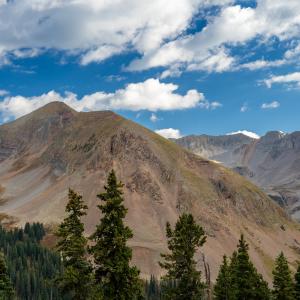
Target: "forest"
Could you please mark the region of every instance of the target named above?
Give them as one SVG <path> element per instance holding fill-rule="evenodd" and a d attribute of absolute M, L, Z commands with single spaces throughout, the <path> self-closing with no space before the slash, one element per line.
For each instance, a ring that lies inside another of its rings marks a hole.
<path fill-rule="evenodd" d="M 242 233 L 235 250 L 230 257 L 224 255 L 216 281 L 212 284 L 207 278 L 203 279 L 195 257 L 207 239 L 204 229 L 195 220 L 192 214 L 182 212 L 174 227 L 166 223 L 167 252 L 161 254 L 160 266 L 166 273 L 161 279 L 153 276 L 146 280 L 141 279 L 139 269 L 131 264 L 132 250 L 126 242 L 133 237 L 133 231 L 123 222 L 128 210 L 125 208 L 122 190 L 123 184 L 117 180 L 115 172 L 111 170 L 103 193 L 98 194 L 101 216 L 93 234 L 87 238 L 84 234 L 84 226 L 82 219 L 88 208 L 85 204 L 82 196 L 70 189 L 66 209 L 66 216 L 55 232 L 58 241 L 54 248 L 46 247 L 41 243 L 48 231 L 41 223 L 26 223 L 24 228 L 8 228 L 0 227 L 0 299 L 49 300 L 63 299 L 88 300 L 191 300 L 205 299 L 226 300 L 285 300 L 300 299 L 300 265 L 294 275 L 283 252 L 279 253 L 274 264 L 272 286 L 267 283 L 251 261 L 249 254 L 249 247 Z"/>

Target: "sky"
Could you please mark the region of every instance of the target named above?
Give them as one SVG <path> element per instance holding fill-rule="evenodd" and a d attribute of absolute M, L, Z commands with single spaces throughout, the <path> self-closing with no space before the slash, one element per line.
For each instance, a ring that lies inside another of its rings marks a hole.
<path fill-rule="evenodd" d="M 267 131 L 274 130 L 289 132 L 300 130 L 300 0 L 153 0 L 149 1 L 131 0 L 0 0 L 0 123 L 9 122 L 52 101 L 62 101 L 79 111 L 112 110 L 166 137 L 176 138 L 191 134 L 223 135 L 242 131 L 255 137 L 264 135 Z"/>

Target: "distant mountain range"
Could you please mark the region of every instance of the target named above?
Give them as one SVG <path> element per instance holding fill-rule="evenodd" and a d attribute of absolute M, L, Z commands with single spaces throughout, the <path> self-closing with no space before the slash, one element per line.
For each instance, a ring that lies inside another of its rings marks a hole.
<path fill-rule="evenodd" d="M 300 221 L 300 132 L 296 132 L 288 134 L 278 131 L 273 131 L 268 133 L 259 139 L 252 138 L 243 134 L 239 134 L 222 136 L 209 136 L 205 135 L 193 136 L 187 136 L 174 141 L 176 143 L 205 158 L 217 161 L 233 169 L 259 186 L 282 206 L 286 208 L 290 215 L 295 219 Z"/>
<path fill-rule="evenodd" d="M 161 275 L 161 270 L 158 264 L 160 253 L 166 250 L 165 225 L 169 220 L 173 225 L 179 214 L 185 211 L 192 212 L 198 222 L 203 225 L 208 236 L 204 251 L 214 279 L 224 252 L 230 255 L 235 248 L 240 232 L 244 233 L 251 246 L 251 256 L 259 270 L 266 278 L 270 278 L 273 259 L 282 249 L 291 262 L 299 259 L 300 243 L 300 234 L 296 223 L 292 222 L 282 209 L 254 184 L 230 169 L 194 154 L 166 139 L 112 112 L 76 112 L 61 102 L 54 102 L 13 122 L 0 126 L 0 197 L 1 221 L 19 224 L 36 221 L 54 225 L 62 220 L 67 199 L 67 193 L 69 186 L 82 194 L 89 208 L 88 214 L 84 220 L 88 235 L 99 221 L 98 199 L 96 195 L 102 191 L 109 171 L 114 168 L 120 180 L 124 182 L 125 203 L 128 210 L 126 222 L 134 230 L 134 239 L 129 242 L 134 251 L 134 261 L 141 270 L 144 276 L 152 274 Z M 282 155 L 279 151 L 269 151 L 274 140 L 283 141 L 273 132 L 257 142 L 241 135 L 221 138 L 201 137 L 191 137 L 176 141 L 197 152 L 207 157 L 219 160 L 227 160 L 232 167 L 235 158 L 239 157 L 241 162 L 245 160 L 250 163 L 240 165 L 248 168 L 255 178 L 267 181 L 263 174 L 257 177 L 257 169 L 263 168 L 263 163 Z M 258 151 L 260 161 L 252 161 L 251 157 Z M 281 178 L 280 174 L 270 171 L 268 174 Z M 299 145 L 290 144 L 291 151 Z M 286 161 L 281 168 L 288 167 Z M 287 148 L 282 146 L 285 153 Z"/>

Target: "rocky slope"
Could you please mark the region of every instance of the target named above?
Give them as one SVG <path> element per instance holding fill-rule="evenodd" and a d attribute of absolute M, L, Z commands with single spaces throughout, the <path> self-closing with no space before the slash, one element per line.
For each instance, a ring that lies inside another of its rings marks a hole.
<path fill-rule="evenodd" d="M 296 132 L 289 134 L 274 131 L 269 133 L 257 140 L 242 135 L 220 136 L 213 137 L 207 136 L 190 136 L 174 141 L 193 152 L 209 159 L 220 161 L 225 165 L 232 168 L 264 189 L 271 197 L 288 210 L 289 214 L 296 220 L 300 221 L 300 132 Z"/>
<path fill-rule="evenodd" d="M 239 234 L 243 231 L 250 243 L 252 257 L 260 271 L 269 279 L 271 274 L 272 260 L 282 249 L 292 264 L 299 258 L 300 246 L 300 234 L 295 223 L 291 222 L 282 209 L 257 187 L 236 173 L 218 164 L 193 154 L 172 142 L 163 138 L 148 130 L 109 111 L 80 113 L 57 101 L 11 123 L 0 126 L 0 153 L 1 213 L 2 223 L 14 217 L 17 223 L 22 224 L 27 221 L 39 221 L 49 224 L 55 224 L 63 218 L 65 205 L 67 200 L 67 189 L 70 187 L 82 193 L 89 208 L 88 214 L 85 219 L 87 234 L 92 232 L 99 219 L 97 194 L 102 191 L 108 173 L 113 167 L 124 184 L 125 205 L 130 209 L 126 221 L 134 230 L 134 238 L 130 243 L 134 250 L 134 261 L 141 269 L 144 276 L 151 274 L 161 275 L 161 271 L 158 265 L 159 253 L 165 250 L 165 221 L 175 222 L 180 212 L 190 211 L 204 227 L 209 237 L 204 249 L 207 261 L 210 265 L 214 279 L 219 264 L 224 253 L 230 254 L 235 247 Z"/>

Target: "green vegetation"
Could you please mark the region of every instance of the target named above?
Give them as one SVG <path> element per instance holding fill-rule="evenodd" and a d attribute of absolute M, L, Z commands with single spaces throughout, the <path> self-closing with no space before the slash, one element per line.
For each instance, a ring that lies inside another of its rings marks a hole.
<path fill-rule="evenodd" d="M 277 258 L 275 262 L 275 268 L 273 272 L 273 299 L 276 300 L 291 300 L 296 298 L 294 296 L 295 292 L 294 284 L 292 280 L 291 271 L 289 270 L 288 263 L 283 253 L 281 252 Z"/>
<path fill-rule="evenodd" d="M 139 270 L 134 266 L 129 265 L 132 255 L 132 250 L 126 244 L 128 240 L 134 236 L 130 228 L 124 225 L 123 219 L 125 218 L 127 211 L 123 204 L 122 190 L 123 184 L 118 181 L 113 170 L 109 175 L 107 183 L 105 187 L 105 192 L 97 196 L 105 203 L 98 206 L 103 215 L 100 222 L 91 238 L 94 243 L 89 252 L 93 255 L 95 267 L 95 280 L 102 292 L 105 299 L 117 300 L 140 299 L 142 292 L 142 284 L 139 278 Z"/>
<path fill-rule="evenodd" d="M 267 283 L 255 268 L 249 257 L 249 247 L 242 234 L 236 249 L 230 258 L 224 257 L 211 294 L 209 280 L 207 285 L 201 281 L 201 273 L 197 265 L 196 254 L 206 241 L 205 231 L 195 220 L 191 214 L 183 213 L 176 223 L 174 229 L 167 222 L 166 231 L 168 253 L 161 254 L 162 260 L 159 265 L 167 271 L 160 281 L 153 276 L 149 280 L 143 281 L 139 278 L 139 270 L 131 265 L 132 251 L 126 242 L 133 237 L 132 230 L 123 223 L 128 210 L 125 208 L 122 190 L 123 184 L 117 180 L 114 170 L 109 174 L 104 193 L 99 194 L 101 217 L 95 231 L 90 238 L 90 246 L 88 246 L 88 240 L 84 235 L 84 225 L 82 221 L 88 207 L 84 203 L 83 198 L 73 190 L 69 190 L 69 200 L 66 207 L 66 217 L 58 227 L 56 234 L 58 239 L 56 248 L 51 250 L 43 246 L 41 242 L 46 234 L 45 227 L 41 223 L 25 224 L 25 228 L 6 229 L 0 226 L 0 300 L 138 300 L 210 300 L 287 300 L 300 299 L 300 265 L 293 279 L 285 254 L 280 253 L 275 262 L 273 273 L 273 288 L 271 292 Z"/>
<path fill-rule="evenodd" d="M 5 256 L 6 263 L 0 258 L 0 291 L 1 299 L 16 299 L 27 300 L 38 299 L 36 300 L 65 299 L 59 296 L 57 287 L 53 280 L 56 276 L 62 272 L 62 266 L 60 258 L 58 254 L 42 246 L 40 242 L 45 234 L 45 230 L 42 224 L 36 223 L 31 224 L 27 223 L 23 229 L 6 230 L 0 226 L 0 247 Z M 10 291 L 9 282 L 6 277 L 5 264 L 7 265 L 8 274 L 13 285 L 14 297 L 7 296 L 2 294 Z"/>
<path fill-rule="evenodd" d="M 168 243 L 169 254 L 161 254 L 164 261 L 159 263 L 161 267 L 167 270 L 167 274 L 161 280 L 166 283 L 163 292 L 162 292 L 164 299 L 177 300 L 195 300 L 201 298 L 203 293 L 204 285 L 201 281 L 201 272 L 196 269 L 196 262 L 194 258 L 196 251 L 206 242 L 206 237 L 203 228 L 197 224 L 191 214 L 182 214 L 176 224 L 174 230 L 172 230 L 170 224 L 167 222 L 166 232 Z M 173 285 L 169 285 L 170 281 L 174 283 Z"/>
<path fill-rule="evenodd" d="M 56 280 L 58 287 L 63 295 L 68 295 L 70 299 L 79 300 L 87 300 L 91 293 L 92 281 L 92 268 L 91 263 L 87 262 L 86 255 L 87 239 L 83 236 L 84 226 L 81 220 L 82 216 L 86 215 L 87 206 L 83 202 L 82 197 L 70 189 L 69 192 L 69 201 L 66 207 L 67 216 L 58 228 L 57 235 L 59 238 L 57 245 L 57 249 L 61 254 L 64 271 Z"/>
<path fill-rule="evenodd" d="M 300 300 L 300 264 L 298 264 L 297 273 L 296 271 L 295 278 L 295 295 L 294 295 L 296 300 Z"/>
<path fill-rule="evenodd" d="M 214 296 L 216 300 L 229 300 L 234 299 L 235 296 L 234 289 L 232 289 L 233 284 L 232 283 L 232 277 L 231 273 L 232 269 L 232 265 L 230 266 L 227 258 L 224 254 L 222 264 L 220 267 L 219 273 L 214 287 Z"/>
<path fill-rule="evenodd" d="M 1 253 L 0 256 L 0 299 L 8 299 L 12 298 L 14 293 L 12 284 L 8 275 L 8 272 L 5 259 L 3 253 Z"/>
<path fill-rule="evenodd" d="M 221 265 L 214 289 L 214 295 L 216 300 L 238 300 L 242 299 L 257 300 L 265 300 L 270 299 L 270 293 L 267 282 L 265 282 L 260 274 L 259 274 L 250 260 L 248 252 L 249 247 L 242 234 L 237 247 L 237 251 L 234 251 L 229 264 L 226 256 L 224 256 L 222 265 Z"/>

